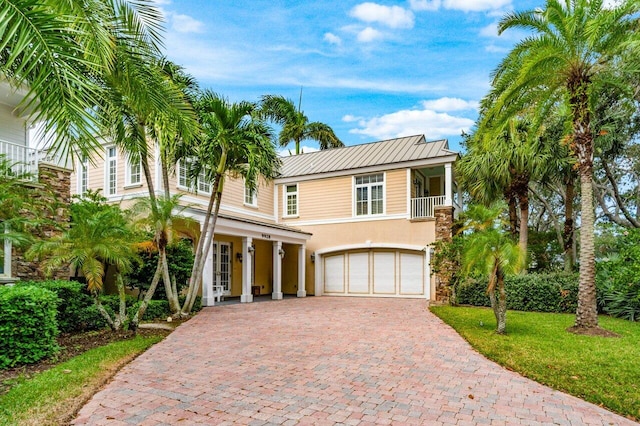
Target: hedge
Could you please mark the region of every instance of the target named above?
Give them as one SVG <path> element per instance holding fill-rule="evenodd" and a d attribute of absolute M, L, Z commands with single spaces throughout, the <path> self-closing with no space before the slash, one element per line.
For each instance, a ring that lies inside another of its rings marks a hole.
<path fill-rule="evenodd" d="M 10 368 L 16 365 L 33 363 L 53 354 L 58 350 L 56 338 L 59 333 L 56 320 L 58 299 L 55 293 L 46 289 L 33 286 L 0 286 L 0 369 Z"/>
<path fill-rule="evenodd" d="M 575 313 L 577 306 L 578 280 L 578 274 L 554 273 L 556 274 L 533 274 L 510 276 L 505 279 L 505 287 L 507 295 L 507 307 L 511 310 L 566 313 Z M 489 296 L 485 293 L 488 284 L 486 280 L 475 279 L 456 286 L 456 304 L 483 306 L 490 306 Z"/>
<path fill-rule="evenodd" d="M 108 325 L 105 320 L 99 313 L 91 296 L 84 292 L 86 285 L 75 281 L 55 280 L 47 280 L 45 281 L 27 281 L 16 284 L 20 286 L 30 285 L 47 289 L 56 293 L 61 302 L 58 304 L 57 315 L 58 326 L 61 332 L 68 333 L 96 330 L 104 328 Z"/>

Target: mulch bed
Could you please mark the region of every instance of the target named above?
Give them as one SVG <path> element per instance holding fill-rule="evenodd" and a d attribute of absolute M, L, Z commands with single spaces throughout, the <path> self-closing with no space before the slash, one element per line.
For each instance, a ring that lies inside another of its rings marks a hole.
<path fill-rule="evenodd" d="M 33 364 L 16 367 L 5 370 L 0 370 L 0 395 L 6 393 L 15 383 L 17 378 L 23 377 L 28 378 L 32 377 L 36 373 L 44 371 L 68 360 L 88 350 L 114 342 L 129 339 L 134 336 L 132 332 L 128 331 L 124 331 L 114 332 L 108 329 L 103 330 L 86 332 L 75 334 L 62 334 L 57 339 L 60 350 L 57 354 L 52 357 Z M 144 337 L 159 336 L 167 336 L 171 331 L 164 328 L 139 328 L 137 334 Z"/>

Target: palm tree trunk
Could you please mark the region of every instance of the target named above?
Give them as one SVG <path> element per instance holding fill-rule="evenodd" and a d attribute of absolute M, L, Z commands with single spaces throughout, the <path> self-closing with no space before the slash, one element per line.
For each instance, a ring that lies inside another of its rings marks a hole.
<path fill-rule="evenodd" d="M 159 247 L 159 253 L 160 261 L 162 268 L 162 277 L 165 287 L 165 289 L 172 314 L 180 314 L 180 305 L 177 293 L 173 291 L 168 268 L 168 263 L 166 253 L 166 246 L 161 249 Z"/>
<path fill-rule="evenodd" d="M 525 191 L 518 196 L 519 199 L 520 215 L 519 246 L 523 256 L 526 258 L 527 251 L 528 245 L 528 231 L 529 213 L 529 209 L 528 186 Z M 524 269 L 526 272 L 526 267 Z"/>
<path fill-rule="evenodd" d="M 161 155 L 160 163 L 164 190 L 165 198 L 169 199 L 171 195 L 170 192 L 168 167 L 166 159 L 166 155 Z"/>
<path fill-rule="evenodd" d="M 98 311 L 101 315 L 107 322 L 112 331 L 116 331 L 115 325 L 113 320 L 102 304 L 100 300 L 100 297 L 98 292 L 92 292 L 92 293 L 96 307 Z"/>
<path fill-rule="evenodd" d="M 215 199 L 216 199 L 215 207 L 207 235 L 207 239 L 204 244 L 203 252 L 198 265 L 197 266 L 197 273 L 196 277 L 200 278 L 195 282 L 199 285 L 201 285 L 204 267 L 208 253 L 212 245 L 215 227 L 219 213 L 221 202 L 222 193 L 224 186 L 224 174 L 216 177 L 218 181 L 218 186 Z M 182 313 L 188 315 L 192 310 L 195 299 L 195 291 L 187 304 L 185 300 L 185 308 Z"/>
<path fill-rule="evenodd" d="M 144 298 L 134 316 L 131 322 L 131 326 L 134 332 L 136 332 L 140 321 L 143 317 L 147 307 L 154 294 L 158 284 L 160 280 L 161 270 L 161 263 L 162 261 L 159 255 L 158 260 L 158 266 L 155 273 L 150 286 L 146 293 Z"/>
<path fill-rule="evenodd" d="M 222 174 L 216 174 L 212 187 L 212 191 L 203 223 L 202 230 L 196 250 L 186 297 L 181 311 L 183 315 L 188 315 L 192 309 L 187 307 L 192 307 L 195 300 L 195 296 L 197 292 L 198 285 L 202 278 L 202 271 L 200 267 L 202 260 L 207 258 L 204 254 L 205 241 L 210 233 L 213 233 L 213 228 L 210 224 L 212 216 L 213 207 L 218 194 L 218 190 Z M 226 152 L 223 151 L 223 157 L 226 164 Z M 223 158 L 220 159 L 222 163 Z"/>
<path fill-rule="evenodd" d="M 575 260 L 573 249 L 574 244 L 574 231 L 573 208 L 573 204 L 575 196 L 574 179 L 574 174 L 571 172 L 566 182 L 565 195 L 565 220 L 563 232 L 563 247 L 565 263 L 564 268 L 565 272 L 569 272 L 573 271 Z"/>
<path fill-rule="evenodd" d="M 598 326 L 595 274 L 594 224 L 595 218 L 593 199 L 592 176 L 592 171 L 591 167 L 586 167 L 580 171 L 581 189 L 581 221 L 580 244 L 580 266 L 578 296 L 578 303 L 575 326 L 579 328 L 592 328 Z"/>
<path fill-rule="evenodd" d="M 497 284 L 499 292 L 499 296 L 497 304 L 496 316 L 497 320 L 497 327 L 496 332 L 499 334 L 505 334 L 506 328 L 506 310 L 507 312 L 506 294 L 504 280 L 504 274 L 499 270 L 497 274 Z"/>

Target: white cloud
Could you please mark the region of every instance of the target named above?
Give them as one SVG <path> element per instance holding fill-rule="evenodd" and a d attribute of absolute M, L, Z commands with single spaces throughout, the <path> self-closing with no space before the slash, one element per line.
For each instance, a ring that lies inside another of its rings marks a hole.
<path fill-rule="evenodd" d="M 439 9 L 441 5 L 441 0 L 410 0 L 410 6 L 412 10 L 419 11 L 435 11 Z"/>
<path fill-rule="evenodd" d="M 425 109 L 430 110 L 441 112 L 449 112 L 456 111 L 473 110 L 478 108 L 479 103 L 475 101 L 468 101 L 458 98 L 443 97 L 438 99 L 422 101 L 421 104 Z"/>
<path fill-rule="evenodd" d="M 603 3 L 603 8 L 608 9 L 614 9 L 621 5 L 623 1 L 619 0 L 604 0 Z"/>
<path fill-rule="evenodd" d="M 365 117 L 356 116 L 349 114 L 346 115 L 342 117 L 342 121 L 347 122 L 353 122 L 361 120 L 365 119 L 363 118 Z"/>
<path fill-rule="evenodd" d="M 420 109 L 402 110 L 388 114 L 358 121 L 359 128 L 351 129 L 349 133 L 370 136 L 379 139 L 385 139 L 418 134 L 424 134 L 427 139 L 437 139 L 449 136 L 459 136 L 462 131 L 469 131 L 475 121 L 469 118 L 451 115 L 445 112 L 440 112 L 427 108 Z M 446 101 L 441 102 L 446 108 Z"/>
<path fill-rule="evenodd" d="M 332 33 L 329 32 L 324 34 L 324 40 L 331 44 L 337 45 L 341 45 L 342 41 L 340 37 Z"/>
<path fill-rule="evenodd" d="M 509 49 L 505 47 L 501 47 L 494 44 L 489 44 L 485 46 L 485 51 L 492 53 L 505 53 L 509 52 Z"/>
<path fill-rule="evenodd" d="M 180 33 L 200 33 L 204 31 L 204 23 L 195 19 L 190 16 L 182 14 L 171 14 L 170 17 L 172 29 Z"/>
<path fill-rule="evenodd" d="M 372 42 L 383 38 L 383 33 L 377 30 L 370 27 L 368 27 L 360 31 L 357 35 L 357 41 L 367 43 Z"/>
<path fill-rule="evenodd" d="M 399 6 L 386 6 L 375 3 L 366 2 L 357 5 L 350 11 L 350 15 L 364 22 L 371 23 L 378 23 L 391 28 L 413 28 L 414 24 L 414 13 Z"/>
<path fill-rule="evenodd" d="M 410 6 L 412 10 L 421 11 L 433 11 L 437 10 L 441 7 L 445 9 L 456 10 L 467 12 L 474 12 L 489 11 L 498 9 L 502 9 L 511 5 L 511 0 L 410 0 Z"/>
<path fill-rule="evenodd" d="M 499 37 L 498 32 L 497 23 L 494 22 L 482 28 L 479 33 L 480 36 L 490 38 L 495 38 Z"/>

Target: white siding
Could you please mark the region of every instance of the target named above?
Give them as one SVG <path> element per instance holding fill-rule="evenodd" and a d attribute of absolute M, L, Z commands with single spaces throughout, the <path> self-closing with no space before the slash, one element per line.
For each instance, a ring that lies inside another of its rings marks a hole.
<path fill-rule="evenodd" d="M 22 145 L 26 145 L 27 141 L 26 134 L 26 127 L 25 120 L 15 117 L 12 112 L 12 108 L 4 104 L 0 104 L 0 140 L 2 140 Z"/>

